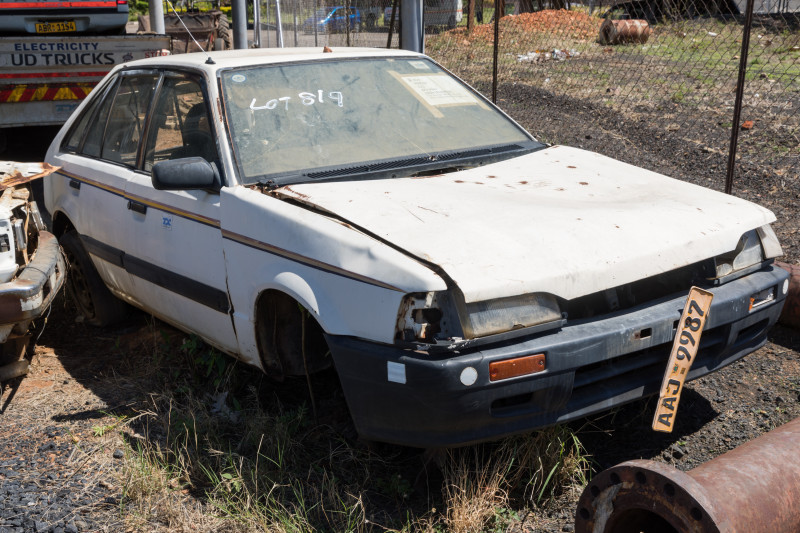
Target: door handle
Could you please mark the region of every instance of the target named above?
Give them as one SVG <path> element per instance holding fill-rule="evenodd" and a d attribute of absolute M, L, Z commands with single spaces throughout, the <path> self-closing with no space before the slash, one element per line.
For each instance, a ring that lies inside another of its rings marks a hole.
<path fill-rule="evenodd" d="M 81 186 L 81 182 L 77 180 L 73 179 L 69 179 L 69 187 L 74 188 L 72 189 L 80 190 Z"/>
<path fill-rule="evenodd" d="M 129 200 L 127 206 L 128 209 L 141 214 L 146 214 L 147 206 L 143 204 Z"/>

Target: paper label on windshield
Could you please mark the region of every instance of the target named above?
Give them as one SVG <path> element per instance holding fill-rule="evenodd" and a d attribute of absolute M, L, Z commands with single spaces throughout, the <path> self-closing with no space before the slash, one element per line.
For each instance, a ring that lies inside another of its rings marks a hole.
<path fill-rule="evenodd" d="M 409 76 L 403 76 L 403 81 L 427 103 L 432 106 L 460 105 L 473 104 L 477 103 L 476 99 L 468 90 L 453 79 L 445 75 L 413 75 Z"/>

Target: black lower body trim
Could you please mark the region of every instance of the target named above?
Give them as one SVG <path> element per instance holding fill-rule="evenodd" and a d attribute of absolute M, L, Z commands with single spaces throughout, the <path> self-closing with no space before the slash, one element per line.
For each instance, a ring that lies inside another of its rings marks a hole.
<path fill-rule="evenodd" d="M 81 239 L 87 251 L 91 254 L 127 271 L 130 275 L 135 276 L 215 310 L 226 314 L 231 311 L 230 301 L 226 292 L 199 282 L 191 278 L 173 272 L 130 255 L 123 251 L 108 245 L 91 237 L 80 235 Z"/>

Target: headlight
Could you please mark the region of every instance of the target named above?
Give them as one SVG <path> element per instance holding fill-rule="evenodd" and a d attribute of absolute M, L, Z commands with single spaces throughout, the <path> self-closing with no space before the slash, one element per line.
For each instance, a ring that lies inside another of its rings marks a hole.
<path fill-rule="evenodd" d="M 770 224 L 768 224 L 761 227 L 756 230 L 760 238 L 762 247 L 764 252 L 765 259 L 770 259 L 783 255 L 782 249 L 778 239 Z"/>
<path fill-rule="evenodd" d="M 461 306 L 463 312 L 459 315 L 457 305 L 449 291 L 409 294 L 404 298 L 399 310 L 396 328 L 396 338 L 401 341 L 434 344 L 438 342 L 454 342 L 488 336 L 561 320 L 562 314 L 554 296 L 546 294 L 531 294 L 471 303 Z"/>
<path fill-rule="evenodd" d="M 554 296 L 547 294 L 529 294 L 470 303 L 461 306 L 463 312 L 459 315 L 458 307 L 449 291 L 407 294 L 402 303 L 397 315 L 396 338 L 401 341 L 433 344 L 445 342 L 457 342 L 466 339 L 473 339 L 562 320 L 561 311 Z"/>
<path fill-rule="evenodd" d="M 533 326 L 562 319 L 560 308 L 554 296 L 547 294 L 528 294 L 513 297 L 470 303 L 466 305 L 469 325 L 464 328 L 467 338 L 480 337 Z"/>
<path fill-rule="evenodd" d="M 716 277 L 720 278 L 759 264 L 766 259 L 777 257 L 783 253 L 775 233 L 768 224 L 754 230 L 749 231 L 742 235 L 735 249 L 730 252 L 715 257 Z"/>

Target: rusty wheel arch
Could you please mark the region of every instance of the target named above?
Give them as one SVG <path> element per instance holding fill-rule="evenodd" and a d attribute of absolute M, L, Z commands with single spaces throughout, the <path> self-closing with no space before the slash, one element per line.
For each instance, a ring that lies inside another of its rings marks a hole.
<path fill-rule="evenodd" d="M 56 211 L 53 215 L 52 220 L 52 232 L 58 239 L 67 232 L 76 228 L 74 226 L 69 218 L 64 212 L 60 211 Z"/>
<path fill-rule="evenodd" d="M 315 318 L 296 300 L 286 293 L 273 289 L 268 289 L 261 293 L 257 300 L 255 312 L 255 325 L 259 356 L 265 373 L 274 378 L 281 379 L 287 376 L 298 376 L 312 374 L 330 367 L 332 360 L 322 328 Z"/>

